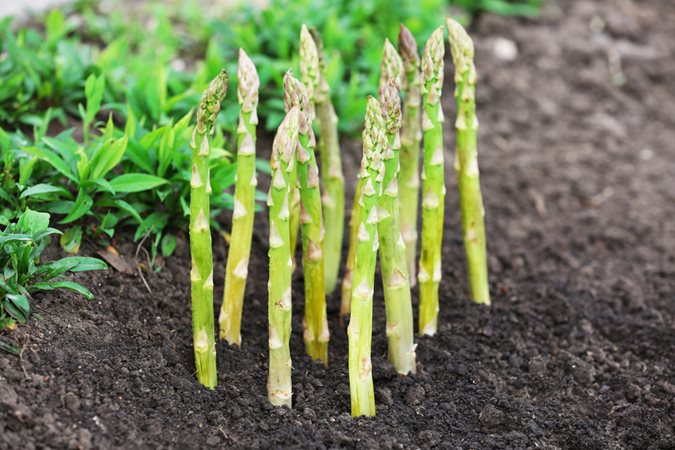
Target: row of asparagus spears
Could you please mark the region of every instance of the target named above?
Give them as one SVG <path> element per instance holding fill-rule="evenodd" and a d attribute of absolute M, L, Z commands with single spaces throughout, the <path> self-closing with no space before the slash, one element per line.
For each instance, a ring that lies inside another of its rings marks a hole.
<path fill-rule="evenodd" d="M 437 331 L 445 196 L 442 94 L 445 44 L 442 26 L 432 33 L 420 59 L 416 41 L 402 24 L 397 49 L 386 39 L 383 52 L 378 97 L 368 97 L 363 135 L 363 153 L 349 225 L 349 246 L 342 284 L 340 322 L 349 314 L 349 371 L 352 416 L 376 414 L 371 367 L 372 316 L 375 272 L 379 253 L 384 291 L 389 360 L 400 374 L 416 373 L 411 287 L 419 283 L 419 334 L 432 335 Z M 268 288 L 269 356 L 268 398 L 274 405 L 291 405 L 291 285 L 296 244 L 300 236 L 304 277 L 305 306 L 303 323 L 305 350 L 311 357 L 327 365 L 329 335 L 325 296 L 336 288 L 341 261 L 345 192 L 335 110 L 331 101 L 320 36 L 303 25 L 300 37 L 300 81 L 289 72 L 284 76 L 284 103 L 286 114 L 274 138 L 271 159 L 272 179 L 267 200 L 269 211 L 269 277 Z M 227 92 L 227 73 L 223 70 L 205 91 L 199 105 L 192 142 L 193 162 L 191 185 L 190 228 L 193 337 L 198 380 L 210 389 L 217 385 L 213 300 L 213 267 L 209 203 L 211 191 L 209 169 L 209 137 L 213 133 L 220 105 Z M 447 28 L 455 71 L 455 96 L 457 103 L 455 168 L 457 175 L 471 298 L 478 303 L 489 304 L 486 245 L 477 156 L 475 102 L 476 76 L 473 43 L 461 24 L 447 18 Z M 259 81 L 254 63 L 240 50 L 238 72 L 239 125 L 237 131 L 237 163 L 232 231 L 226 268 L 224 296 L 219 318 L 220 338 L 232 345 L 241 345 L 241 320 L 250 253 L 257 181 L 255 172 L 257 111 Z M 416 268 L 417 226 L 421 186 L 422 220 L 421 247 L 418 272 Z M 421 140 L 423 168 L 419 174 Z M 319 132 L 318 142 L 314 132 L 315 125 Z"/>

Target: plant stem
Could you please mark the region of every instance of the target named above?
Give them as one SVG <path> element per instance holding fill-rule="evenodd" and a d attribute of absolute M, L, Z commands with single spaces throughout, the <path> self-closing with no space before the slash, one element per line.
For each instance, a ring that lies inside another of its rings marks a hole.
<path fill-rule="evenodd" d="M 246 285 L 254 219 L 256 178 L 255 165 L 256 126 L 258 122 L 257 111 L 259 80 L 255 66 L 244 51 L 240 48 L 238 71 L 238 97 L 240 105 L 240 115 L 237 133 L 237 171 L 235 184 L 233 221 L 226 270 L 223 302 L 219 319 L 220 337 L 232 345 L 241 346 L 241 326 L 242 310 Z"/>
<path fill-rule="evenodd" d="M 384 176 L 384 165 L 382 161 L 382 153 L 387 146 L 380 106 L 375 98 L 369 96 L 365 119 L 365 129 L 363 135 L 363 154 L 361 178 L 364 182 L 360 197 L 361 211 L 358 230 L 351 305 L 351 316 L 348 329 L 349 349 L 349 370 L 351 405 L 352 416 L 375 416 L 374 386 L 373 388 L 371 357 L 373 290 L 378 245 L 377 228 L 377 206 L 381 188 L 381 182 Z"/>
<path fill-rule="evenodd" d="M 388 341 L 388 358 L 399 374 L 416 373 L 412 304 L 405 245 L 399 227 L 398 176 L 400 140 L 399 135 L 401 116 L 400 102 L 397 83 L 394 79 L 390 79 L 380 92 L 380 103 L 382 108 L 388 145 L 383 157 L 384 163 L 383 193 L 378 202 L 378 231 L 380 247 L 380 257 L 386 309 L 386 330 Z M 392 46 L 393 55 L 398 56 Z"/>
<path fill-rule="evenodd" d="M 342 285 L 342 291 L 340 313 L 339 321 L 342 327 L 344 324 L 344 319 L 350 312 L 354 264 L 356 255 L 357 237 L 360 221 L 361 206 L 360 205 L 361 193 L 363 186 L 363 181 L 360 173 L 359 173 L 351 212 L 351 216 L 349 224 L 349 244 L 347 257 L 345 265 L 345 270 Z"/>
<path fill-rule="evenodd" d="M 325 233 L 324 245 L 325 287 L 327 293 L 332 293 L 336 287 L 339 273 L 344 230 L 345 198 L 344 179 L 338 134 L 338 119 L 330 95 L 330 88 L 327 81 L 325 60 L 322 43 L 319 35 L 315 30 L 311 30 L 311 35 L 316 45 L 319 63 L 319 83 L 315 91 L 315 101 L 317 120 L 319 132 L 318 151 L 320 158 L 321 168 L 320 172 L 323 192 L 322 202 L 323 206 Z"/>
<path fill-rule="evenodd" d="M 416 41 L 410 32 L 405 26 L 401 24 L 399 36 L 399 52 L 402 58 L 404 71 L 402 90 L 404 97 L 403 114 L 401 130 L 401 138 L 399 186 L 400 221 L 401 231 L 406 247 L 406 256 L 411 287 L 416 285 L 416 267 L 417 225 L 419 201 L 419 171 L 420 145 L 422 136 L 420 116 L 421 98 L 421 86 L 420 63 Z"/>
<path fill-rule="evenodd" d="M 443 79 L 444 57 L 443 27 L 439 27 L 428 40 L 422 57 L 422 74 L 424 82 L 423 99 L 423 123 L 424 137 L 422 187 L 423 191 L 422 212 L 422 240 L 418 279 L 420 286 L 419 332 L 423 335 L 434 335 L 437 330 L 437 320 L 439 305 L 439 288 L 441 277 L 441 256 L 444 219 L 444 205 L 445 189 L 444 180 L 443 115 L 441 101 Z"/>
<path fill-rule="evenodd" d="M 476 303 L 490 304 L 483 200 L 481 195 L 477 154 L 477 138 L 478 122 L 475 111 L 476 72 L 473 60 L 474 54 L 473 42 L 461 25 L 448 17 L 447 26 L 452 55 L 455 68 L 456 98 L 457 104 L 455 169 L 457 173 L 463 233 L 467 262 L 471 297 Z"/>
<path fill-rule="evenodd" d="M 327 365 L 329 333 L 326 312 L 323 247 L 324 234 L 318 169 L 314 153 L 315 139 L 312 127 L 312 113 L 307 90 L 304 85 L 289 73 L 284 76 L 284 95 L 286 110 L 296 107 L 300 109 L 299 128 L 299 143 L 296 154 L 297 176 L 300 188 L 301 206 L 303 263 L 305 294 L 304 341 L 307 354 Z"/>
<path fill-rule="evenodd" d="M 197 122 L 191 142 L 192 154 L 192 167 L 190 205 L 190 247 L 192 260 L 191 279 L 192 314 L 194 351 L 198 382 L 209 388 L 214 389 L 217 383 L 216 357 L 214 328 L 212 243 L 210 229 L 210 196 L 211 192 L 209 162 L 210 148 L 208 138 L 213 131 L 221 102 L 226 95 L 228 78 L 226 70 L 222 70 L 203 94 L 197 112 Z"/>
<path fill-rule="evenodd" d="M 289 203 L 291 195 L 291 187 L 295 185 L 295 153 L 298 140 L 299 112 L 298 108 L 292 108 L 281 123 L 274 140 L 271 161 L 273 176 L 268 198 L 270 221 L 269 252 L 268 311 L 269 327 L 269 359 L 268 398 L 274 406 L 292 406 L 291 360 L 289 343 L 291 334 L 292 302 L 291 288 L 292 268 L 290 244 L 290 218 Z"/>

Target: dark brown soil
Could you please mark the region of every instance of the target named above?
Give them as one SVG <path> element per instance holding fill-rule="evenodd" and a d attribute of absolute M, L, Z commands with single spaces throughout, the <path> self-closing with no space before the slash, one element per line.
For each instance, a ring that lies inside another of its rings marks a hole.
<path fill-rule="evenodd" d="M 139 277 L 114 273 L 79 276 L 98 296 L 93 303 L 64 293 L 36 297 L 37 318 L 13 336 L 23 345 L 22 358 L 0 353 L 0 448 L 320 448 L 584 448 L 673 448 L 674 414 L 675 183 L 675 5 L 669 0 L 578 0 L 549 5 L 541 18 L 530 21 L 484 16 L 477 28 L 481 166 L 487 213 L 493 305 L 489 310 L 468 301 L 454 177 L 449 174 L 440 331 L 436 337 L 419 339 L 417 376 L 399 377 L 387 363 L 381 291 L 376 299 L 373 363 L 379 415 L 371 419 L 350 419 L 346 335 L 337 325 L 338 297 L 330 297 L 331 367 L 326 370 L 303 355 L 301 335 L 301 278 L 295 282 L 293 353 L 294 409 L 274 409 L 267 403 L 266 230 L 263 214 L 256 230 L 241 349 L 218 346 L 219 386 L 213 393 L 198 386 L 193 373 L 188 284 L 189 252 L 184 240 L 161 273 L 145 275 L 153 293 L 148 292 Z M 520 52 L 514 62 L 501 61 L 494 52 L 495 38 L 514 40 Z M 352 179 L 359 145 L 352 145 L 347 164 Z M 222 280 L 224 244 L 216 252 Z M 447 148 L 452 148 L 451 121 L 447 121 Z M 446 98 L 446 116 L 454 116 L 451 97 Z M 135 247 L 118 244 L 129 255 Z"/>

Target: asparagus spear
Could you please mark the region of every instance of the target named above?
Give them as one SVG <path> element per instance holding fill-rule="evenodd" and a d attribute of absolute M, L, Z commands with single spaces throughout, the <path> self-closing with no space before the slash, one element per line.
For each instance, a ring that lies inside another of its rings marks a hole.
<path fill-rule="evenodd" d="M 422 240 L 418 279 L 420 286 L 419 330 L 422 335 L 432 335 L 436 333 L 439 302 L 439 286 L 441 278 L 441 254 L 444 219 L 444 203 L 445 191 L 444 180 L 443 115 L 441 102 L 444 62 L 444 54 L 443 27 L 434 31 L 426 44 L 422 59 L 423 93 L 423 125 L 424 134 L 422 188 L 423 192 L 422 211 Z"/>
<path fill-rule="evenodd" d="M 352 291 L 352 284 L 354 265 L 356 254 L 357 237 L 360 220 L 361 208 L 360 203 L 361 193 L 363 186 L 362 174 L 359 172 L 351 212 L 351 216 L 349 224 L 349 244 L 347 257 L 345 265 L 345 270 L 342 285 L 342 291 L 340 311 L 340 325 L 343 326 L 345 317 L 350 311 L 350 307 Z"/>
<path fill-rule="evenodd" d="M 197 112 L 197 124 L 194 130 L 191 143 L 192 155 L 192 167 L 190 205 L 190 245 L 192 265 L 190 276 L 191 282 L 193 337 L 196 368 L 198 381 L 206 387 L 213 389 L 217 383 L 215 340 L 214 332 L 212 243 L 210 229 L 210 196 L 211 192 L 209 166 L 209 137 L 213 132 L 221 102 L 226 95 L 228 78 L 226 70 L 222 70 L 203 94 Z"/>
<path fill-rule="evenodd" d="M 274 406 L 292 406 L 291 361 L 289 344 L 291 332 L 291 286 L 292 270 L 289 221 L 290 215 L 289 206 L 291 187 L 295 185 L 295 153 L 298 142 L 298 132 L 300 111 L 296 108 L 292 108 L 281 123 L 273 142 L 271 163 L 273 170 L 273 178 L 268 197 L 270 220 L 269 253 L 268 312 L 269 326 L 269 359 L 268 398 Z"/>
<path fill-rule="evenodd" d="M 226 339 L 230 345 L 241 345 L 240 325 L 247 277 L 254 218 L 256 177 L 255 170 L 255 150 L 259 80 L 255 66 L 244 51 L 240 48 L 238 71 L 238 98 L 240 105 L 239 125 L 237 131 L 238 139 L 237 170 L 235 186 L 233 223 L 225 277 L 224 297 L 219 319 L 220 331 L 220 339 Z"/>
<path fill-rule="evenodd" d="M 313 358 L 321 361 L 327 366 L 329 333 L 327 321 L 324 276 L 324 265 L 323 248 L 324 234 L 318 169 L 314 153 L 315 139 L 312 127 L 312 112 L 307 91 L 304 85 L 289 73 L 284 76 L 284 98 L 286 110 L 296 107 L 300 110 L 299 125 L 299 142 L 296 154 L 297 169 L 297 177 L 300 187 L 303 261 L 305 297 L 304 338 L 306 352 Z"/>
<path fill-rule="evenodd" d="M 357 244 L 353 278 L 354 283 L 351 300 L 351 316 L 348 329 L 349 349 L 349 370 L 351 405 L 352 416 L 375 416 L 375 407 L 371 360 L 372 320 L 372 307 L 375 271 L 378 245 L 377 226 L 378 219 L 377 206 L 384 174 L 383 153 L 387 145 L 380 106 L 375 98 L 369 96 L 365 118 L 365 128 L 363 134 L 363 157 L 361 167 L 361 178 L 363 186 L 359 200 L 361 208 L 357 237 Z"/>
<path fill-rule="evenodd" d="M 455 69 L 455 80 L 456 86 L 455 95 L 457 103 L 456 138 L 456 150 L 455 169 L 457 173 L 461 215 L 468 270 L 471 298 L 478 303 L 490 304 L 483 202 L 480 187 L 477 153 L 477 135 L 478 123 L 475 112 L 476 71 L 473 60 L 474 52 L 473 42 L 461 25 L 448 17 L 447 24 L 450 45 Z"/>
<path fill-rule="evenodd" d="M 421 95 L 421 86 L 420 63 L 416 41 L 408 29 L 401 23 L 399 37 L 399 52 L 402 58 L 404 71 L 402 90 L 404 97 L 403 115 L 401 129 L 401 148 L 400 153 L 401 167 L 399 176 L 401 233 L 406 246 L 407 259 L 411 287 L 416 285 L 416 266 L 415 259 L 416 255 L 419 188 L 419 167 L 420 145 L 422 135 L 420 117 Z"/>
<path fill-rule="evenodd" d="M 317 49 L 319 64 L 319 83 L 315 90 L 315 103 L 319 133 L 318 150 L 321 166 L 321 177 L 323 193 L 322 200 L 326 233 L 324 242 L 325 260 L 325 284 L 327 293 L 331 293 L 336 288 L 340 264 L 344 229 L 345 191 L 337 124 L 338 120 L 330 96 L 330 88 L 326 79 L 326 67 L 321 38 L 313 28 L 310 32 Z"/>
<path fill-rule="evenodd" d="M 383 156 L 384 163 L 383 194 L 379 199 L 378 210 L 378 231 L 380 247 L 380 258 L 385 299 L 389 359 L 400 374 L 416 373 L 412 304 L 405 245 L 399 227 L 398 181 L 401 113 L 398 85 L 396 79 L 391 79 L 383 87 L 380 93 L 380 102 L 385 122 L 385 127 L 388 146 Z M 389 56 L 385 50 L 385 58 Z"/>
<path fill-rule="evenodd" d="M 342 295 L 340 313 L 340 323 L 342 324 L 345 316 L 350 312 L 351 295 L 353 274 L 357 243 L 357 238 L 360 221 L 360 214 L 361 207 L 360 203 L 361 193 L 364 183 L 360 174 L 356 186 L 350 222 L 349 246 L 342 287 Z M 381 67 L 380 90 L 381 92 L 388 79 L 395 78 L 400 81 L 402 70 L 402 63 L 391 43 L 386 39 L 384 49 L 384 54 Z"/>

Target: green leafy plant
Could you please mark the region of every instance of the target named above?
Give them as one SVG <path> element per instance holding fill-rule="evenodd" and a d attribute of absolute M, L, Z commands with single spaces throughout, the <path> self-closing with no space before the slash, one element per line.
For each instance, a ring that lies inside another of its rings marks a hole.
<path fill-rule="evenodd" d="M 96 258 L 72 256 L 44 263 L 39 260 L 48 242 L 51 235 L 60 234 L 58 230 L 49 227 L 50 214 L 36 212 L 28 209 L 19 216 L 17 221 L 9 224 L 0 234 L 0 293 L 0 330 L 11 328 L 17 324 L 25 324 L 31 312 L 30 303 L 32 294 L 57 289 L 66 289 L 74 291 L 89 299 L 93 299 L 93 294 L 81 284 L 64 278 L 67 273 L 107 269 L 106 263 Z"/>

